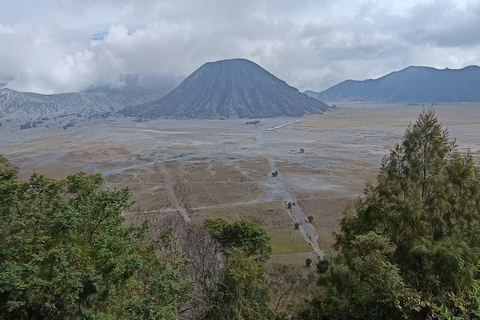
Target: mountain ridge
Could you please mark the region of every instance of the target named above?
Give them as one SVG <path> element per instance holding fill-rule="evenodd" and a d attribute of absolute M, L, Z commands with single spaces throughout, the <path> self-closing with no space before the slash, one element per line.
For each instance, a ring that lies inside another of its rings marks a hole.
<path fill-rule="evenodd" d="M 392 72 L 382 77 L 375 79 L 368 79 L 360 81 L 356 80 L 347 80 L 333 86 L 322 92 L 306 91 L 306 94 L 317 99 L 328 101 L 371 101 L 394 102 L 467 102 L 480 101 L 480 66 L 472 65 L 459 69 L 438 69 L 430 67 L 420 66 L 410 66 L 401 70 Z"/>
<path fill-rule="evenodd" d="M 7 88 L 0 88 L 0 118 L 28 118 L 44 116 L 51 116 L 63 114 L 80 113 L 91 111 L 103 113 L 114 112 L 124 108 L 129 105 L 141 104 L 161 98 L 174 88 L 180 81 L 179 76 L 156 74 L 150 74 L 129 73 L 125 74 L 121 74 L 115 82 L 94 84 L 85 90 L 80 92 L 74 92 L 54 94 L 43 94 L 31 92 L 23 92 L 17 91 Z"/>

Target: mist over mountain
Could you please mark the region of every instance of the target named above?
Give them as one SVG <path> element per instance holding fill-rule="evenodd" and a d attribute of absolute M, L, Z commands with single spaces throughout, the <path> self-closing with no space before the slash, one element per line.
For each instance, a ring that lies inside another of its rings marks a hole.
<path fill-rule="evenodd" d="M 162 98 L 177 86 L 186 77 L 169 74 L 152 74 L 126 73 L 120 75 L 116 81 L 109 83 L 102 83 L 92 85 L 83 92 L 88 93 L 93 93 L 100 96 L 101 95 L 117 103 L 123 107 L 133 105 L 142 104 Z"/>
<path fill-rule="evenodd" d="M 102 113 L 116 111 L 131 105 L 143 104 L 147 102 L 159 99 L 164 96 L 181 82 L 182 78 L 178 76 L 158 74 L 147 75 L 135 73 L 121 74 L 116 81 L 111 83 L 104 83 L 91 85 L 88 89 L 82 92 L 65 93 L 48 95 L 26 92 L 20 92 L 8 89 L 9 88 L 0 89 L 0 118 L 19 118 L 45 116 L 49 116 L 63 114 L 82 113 L 90 110 Z"/>
<path fill-rule="evenodd" d="M 465 102 L 480 101 L 480 67 L 476 66 L 469 66 L 462 69 L 437 69 L 429 67 L 423 67 L 411 66 L 402 70 L 392 73 L 380 78 L 361 81 L 348 80 L 338 84 L 322 92 L 305 91 L 305 93 L 310 96 L 323 101 L 372 101 L 395 102 Z"/>
<path fill-rule="evenodd" d="M 281 116 L 301 116 L 307 114 L 322 113 L 330 108 L 327 105 L 300 92 L 276 77 L 258 65 L 246 59 L 232 59 L 206 63 L 184 80 L 177 88 L 161 99 L 138 106 L 134 106 L 124 109 L 122 113 L 129 116 L 179 118 L 257 118 Z"/>

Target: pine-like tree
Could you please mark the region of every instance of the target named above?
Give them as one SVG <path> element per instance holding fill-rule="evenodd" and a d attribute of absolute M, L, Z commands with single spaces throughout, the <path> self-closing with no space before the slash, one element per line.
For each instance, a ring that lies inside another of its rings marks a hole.
<path fill-rule="evenodd" d="M 443 304 L 458 314 L 469 317 L 467 295 L 475 282 L 480 248 L 480 171 L 471 154 L 458 153 L 456 142 L 449 139 L 448 131 L 443 129 L 433 109 L 422 111 L 416 123 L 407 129 L 402 144 L 398 144 L 384 160 L 375 186 L 368 184 L 363 198 L 359 199 L 355 212 L 347 212 L 341 223 L 341 231 L 337 236 L 336 248 L 341 252 L 334 260 L 330 270 L 322 281 L 329 289 L 330 295 L 350 308 L 350 317 L 362 319 L 406 317 L 413 318 L 425 318 L 432 313 L 432 306 Z M 368 302 L 364 293 L 374 288 L 378 295 L 373 294 Z M 382 292 L 389 293 L 381 299 Z M 416 306 L 410 303 L 418 299 Z M 375 310 L 373 314 L 366 310 Z"/>

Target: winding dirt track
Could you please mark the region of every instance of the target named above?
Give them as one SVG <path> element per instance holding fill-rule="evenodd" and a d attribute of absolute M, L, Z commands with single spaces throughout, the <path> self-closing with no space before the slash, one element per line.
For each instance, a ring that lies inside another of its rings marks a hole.
<path fill-rule="evenodd" d="M 325 256 L 325 251 L 320 249 L 318 245 L 318 235 L 314 226 L 308 222 L 287 180 L 281 173 L 276 177 L 271 177 L 268 182 L 263 184 L 264 189 L 270 194 L 270 198 L 277 196 L 282 197 L 285 202 L 291 202 L 297 204 L 291 208 L 289 214 L 294 220 L 300 224 L 300 230 L 304 239 L 312 245 L 314 250 L 322 260 Z M 278 171 L 274 159 L 269 155 L 265 155 L 269 163 L 271 172 Z M 258 145 L 263 145 L 262 132 L 259 128 L 257 135 L 257 141 Z M 275 129 L 280 129 L 284 127 L 299 122 L 297 121 L 278 126 L 274 128 L 267 129 L 264 131 L 271 131 Z"/>
<path fill-rule="evenodd" d="M 170 176 L 167 170 L 166 171 L 162 163 L 160 166 L 165 175 L 167 188 L 170 200 L 173 205 L 178 212 L 183 218 L 186 223 L 190 223 L 191 219 L 189 216 L 187 211 L 184 206 L 180 204 L 180 202 L 176 196 L 173 187 Z"/>
<path fill-rule="evenodd" d="M 208 206 L 197 207 L 192 209 L 210 209 L 230 207 L 241 205 L 256 204 L 281 199 L 286 202 L 297 203 L 290 210 L 285 209 L 291 218 L 296 222 L 300 223 L 300 231 L 304 239 L 311 244 L 315 252 L 323 259 L 326 253 L 318 247 L 318 235 L 314 226 L 308 222 L 294 194 L 286 176 L 280 172 L 278 177 L 271 177 L 265 181 L 259 183 L 265 191 L 264 195 L 259 199 L 247 201 Z M 185 222 L 189 223 L 191 219 L 186 209 L 176 195 L 174 189 L 170 176 L 163 164 L 169 162 L 180 161 L 184 161 L 204 156 L 210 157 L 212 155 L 206 152 L 179 158 L 173 158 L 161 161 L 155 161 L 154 164 L 159 165 L 164 174 L 169 198 L 175 209 L 156 210 L 140 212 L 136 213 L 171 212 L 175 210 L 182 216 Z M 292 122 L 272 128 L 263 130 L 259 127 L 257 130 L 257 140 L 256 145 L 261 147 L 264 142 L 262 133 L 267 131 L 278 130 L 298 122 Z M 275 161 L 271 155 L 265 154 L 264 156 L 268 159 L 271 172 L 278 171 Z M 150 167 L 153 162 L 133 165 L 128 167 L 128 169 L 141 169 Z M 231 165 L 246 175 L 249 175 L 237 163 L 224 159 L 226 164 Z M 124 170 L 127 168 L 116 168 L 112 170 L 108 170 L 105 174 L 113 174 Z"/>

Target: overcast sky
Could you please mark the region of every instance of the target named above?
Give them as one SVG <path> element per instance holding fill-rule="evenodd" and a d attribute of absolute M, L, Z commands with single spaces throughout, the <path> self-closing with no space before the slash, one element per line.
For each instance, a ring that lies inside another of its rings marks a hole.
<path fill-rule="evenodd" d="M 339 0 L 170 0 L 164 1 L 142 0 L 1 0 L 0 21 L 0 82 L 15 90 L 53 93 L 83 90 L 91 83 L 112 81 L 122 72 L 151 72 L 189 74 L 206 62 L 240 57 L 252 60 L 291 85 L 303 90 L 310 89 L 318 92 L 346 79 L 376 78 L 411 65 L 422 65 L 440 68 L 457 68 L 480 63 L 480 0 L 456 0 L 423 1 L 405 0 L 371 0 L 367 1 Z"/>

